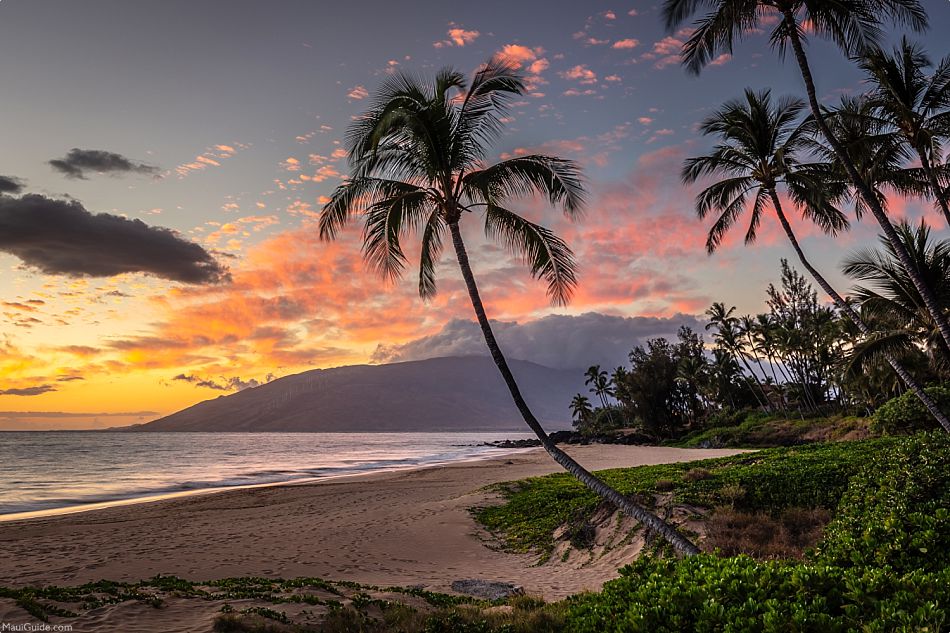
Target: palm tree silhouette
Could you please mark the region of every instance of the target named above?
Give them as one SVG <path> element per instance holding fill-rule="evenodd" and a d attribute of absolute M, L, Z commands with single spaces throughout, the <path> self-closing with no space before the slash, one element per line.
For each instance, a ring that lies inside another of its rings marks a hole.
<path fill-rule="evenodd" d="M 900 138 L 917 154 L 931 190 L 948 223 L 950 223 L 950 206 L 945 188 L 940 184 L 936 165 L 941 159 L 942 142 L 950 135 L 950 56 L 944 58 L 930 75 L 925 73 L 933 64 L 921 47 L 910 42 L 904 37 L 891 55 L 881 49 L 874 49 L 861 56 L 859 63 L 869 78 L 872 87 L 871 100 L 877 114 L 896 131 Z"/>
<path fill-rule="evenodd" d="M 805 85 L 808 103 L 818 129 L 838 157 L 849 178 L 888 239 L 894 246 L 895 252 L 913 282 L 946 343 L 950 347 L 950 322 L 940 309 L 936 296 L 913 267 L 912 257 L 901 244 L 894 227 L 872 189 L 859 172 L 847 150 L 834 136 L 825 119 L 817 97 L 816 87 L 804 46 L 806 27 L 810 34 L 831 39 L 849 58 L 863 53 L 878 45 L 883 36 L 882 25 L 885 18 L 921 31 L 927 28 L 928 20 L 926 12 L 917 0 L 664 0 L 663 11 L 667 27 L 673 31 L 698 11 L 705 8 L 711 9 L 694 23 L 695 29 L 682 48 L 683 63 L 689 71 L 697 74 L 721 52 L 732 53 L 734 42 L 750 31 L 765 30 L 767 17 L 778 20 L 770 35 L 770 42 L 782 57 L 790 44 Z"/>
<path fill-rule="evenodd" d="M 588 368 L 585 374 L 585 385 L 590 386 L 590 391 L 600 399 L 603 408 L 607 409 L 609 406 L 608 396 L 612 396 L 611 381 L 606 371 L 601 369 L 600 365 L 595 365 Z"/>
<path fill-rule="evenodd" d="M 582 423 L 586 422 L 589 418 L 593 411 L 589 398 L 579 393 L 575 395 L 570 404 L 575 427 Z"/>
<path fill-rule="evenodd" d="M 714 212 L 718 216 L 709 232 L 707 247 L 711 254 L 719 245 L 724 235 L 750 206 L 748 202 L 752 196 L 749 225 L 744 238 L 747 244 L 755 241 L 762 216 L 770 205 L 802 264 L 843 313 L 867 336 L 872 332 L 858 314 L 808 260 L 786 216 L 778 192 L 781 185 L 794 206 L 826 233 L 834 235 L 848 226 L 847 220 L 836 204 L 844 197 L 845 191 L 835 180 L 828 165 L 799 162 L 799 154 L 808 150 L 809 121 L 800 118 L 805 106 L 800 100 L 788 98 L 773 103 L 769 90 L 757 93 L 747 89 L 744 100 L 730 101 L 701 124 L 702 134 L 719 136 L 720 142 L 708 155 L 687 159 L 682 170 L 683 181 L 689 185 L 704 177 L 722 177 L 697 195 L 696 210 L 701 219 Z M 885 358 L 946 430 L 950 433 L 950 422 L 918 383 L 892 354 L 885 352 Z"/>
<path fill-rule="evenodd" d="M 880 353 L 883 348 L 897 354 L 923 347 L 935 367 L 945 372 L 950 368 L 950 351 L 944 345 L 928 313 L 923 308 L 915 289 L 900 265 L 888 241 L 881 240 L 881 250 L 866 248 L 855 252 L 844 261 L 843 272 L 863 284 L 855 287 L 854 296 L 863 313 L 879 322 L 890 325 L 887 330 L 878 333 L 865 345 L 860 346 L 855 360 L 859 362 L 864 357 Z M 916 226 L 903 222 L 897 226 L 898 234 L 929 283 L 935 288 L 944 309 L 950 309 L 950 240 L 932 241 L 930 229 L 922 222 Z"/>
<path fill-rule="evenodd" d="M 332 241 L 356 212 L 364 213 L 363 256 L 386 280 L 401 277 L 407 262 L 400 240 L 415 229 L 422 234 L 418 292 L 425 300 L 436 293 L 435 267 L 442 250 L 442 239 L 448 231 L 478 321 L 491 355 L 521 415 L 552 458 L 594 492 L 657 533 L 683 555 L 695 555 L 699 549 L 665 521 L 598 479 L 552 442 L 524 399 L 495 337 L 483 305 L 460 228 L 463 215 L 481 208 L 487 237 L 499 241 L 526 261 L 533 275 L 546 280 L 549 295 L 556 305 L 567 302 L 576 283 L 575 261 L 569 246 L 551 231 L 520 216 L 507 206 L 515 197 L 539 193 L 573 219 L 580 214 L 586 196 L 580 169 L 572 161 L 544 155 L 520 156 L 486 166 L 489 146 L 500 135 L 508 104 L 524 92 L 524 81 L 510 64 L 493 59 L 482 67 L 468 84 L 462 74 L 449 68 L 438 72 L 431 85 L 402 72 L 384 81 L 371 108 L 351 124 L 345 137 L 351 172 L 323 207 L 319 221 L 320 237 Z"/>

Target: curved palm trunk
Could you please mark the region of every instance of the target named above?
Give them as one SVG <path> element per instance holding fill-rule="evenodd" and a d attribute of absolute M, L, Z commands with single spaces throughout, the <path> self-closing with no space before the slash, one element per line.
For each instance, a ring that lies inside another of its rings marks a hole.
<path fill-rule="evenodd" d="M 941 187 L 934 171 L 928 155 L 923 147 L 917 146 L 916 150 L 921 161 L 922 168 L 927 176 L 929 183 L 948 224 L 950 224 L 950 205 Z"/>
<path fill-rule="evenodd" d="M 592 491 L 664 538 L 678 552 L 687 556 L 698 554 L 700 550 L 673 527 L 655 514 L 645 509 L 606 484 L 584 468 L 552 442 L 543 428 L 534 416 L 524 399 L 494 335 L 480 298 L 476 283 L 457 221 L 449 223 L 455 251 L 477 318 L 493 360 L 501 374 L 522 417 L 541 442 L 544 448 L 554 460 Z"/>
<path fill-rule="evenodd" d="M 773 189 L 770 196 L 775 210 L 784 230 L 800 261 L 819 285 L 834 301 L 838 307 L 858 328 L 863 334 L 867 335 L 871 333 L 870 329 L 859 315 L 809 262 L 800 246 L 796 237 L 784 213 L 779 198 Z M 884 357 L 905 384 L 911 389 L 946 432 L 950 432 L 950 421 L 924 390 L 922 386 L 906 370 L 892 353 L 884 352 Z"/>
<path fill-rule="evenodd" d="M 751 376 L 753 381 L 758 387 L 760 394 L 753 389 L 753 392 L 767 413 L 771 413 L 774 412 L 763 385 L 748 362 L 744 354 L 737 350 L 736 355 L 741 361 Z M 746 377 L 747 382 L 750 380 Z M 759 396 L 761 393 L 761 399 Z"/>
<path fill-rule="evenodd" d="M 791 9 L 785 8 L 783 13 L 790 40 L 804 81 L 811 111 L 821 132 L 843 164 L 851 180 L 865 201 L 893 248 L 935 322 L 946 344 L 950 349 L 950 325 L 945 314 L 941 310 L 934 294 L 924 281 L 904 245 L 901 241 L 882 206 L 866 182 L 858 172 L 848 153 L 831 131 L 823 117 L 818 103 L 814 81 L 799 35 L 796 21 Z"/>

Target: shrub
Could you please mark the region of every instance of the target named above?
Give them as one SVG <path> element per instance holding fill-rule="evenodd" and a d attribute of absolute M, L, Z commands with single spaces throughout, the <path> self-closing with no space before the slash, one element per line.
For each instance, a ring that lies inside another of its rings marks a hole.
<path fill-rule="evenodd" d="M 866 567 L 844 568 L 822 563 L 808 564 L 779 561 L 758 562 L 746 556 L 724 558 L 703 554 L 682 560 L 642 559 L 621 570 L 621 578 L 606 583 L 601 594 L 585 594 L 571 599 L 567 630 L 579 633 L 709 631 L 818 631 L 831 633 L 858 630 L 879 632 L 920 630 L 937 631 L 947 624 L 946 605 L 950 598 L 950 569 L 934 572 L 917 571 L 902 575 Z"/>
<path fill-rule="evenodd" d="M 908 391 L 903 394 L 886 402 L 874 414 L 871 429 L 873 433 L 893 435 L 913 433 L 919 431 L 939 428 L 938 424 L 913 392 Z M 935 402 L 940 409 L 945 412 L 950 412 L 950 388 L 943 386 L 933 386 L 924 390 Z"/>
<path fill-rule="evenodd" d="M 872 456 L 867 468 L 853 479 L 839 506 L 838 513 L 827 529 L 826 537 L 819 550 L 821 559 L 841 565 L 869 565 L 891 568 L 903 573 L 919 569 L 935 571 L 950 567 L 950 447 L 950 435 L 941 431 L 905 439 Z"/>

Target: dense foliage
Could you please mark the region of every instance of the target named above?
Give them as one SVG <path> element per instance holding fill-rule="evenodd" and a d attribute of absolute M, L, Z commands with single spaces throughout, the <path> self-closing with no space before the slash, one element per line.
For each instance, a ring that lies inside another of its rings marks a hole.
<path fill-rule="evenodd" d="M 868 459 L 852 480 L 821 545 L 804 562 L 778 561 L 759 562 L 745 556 L 724 558 L 706 554 L 683 560 L 642 559 L 622 570 L 620 579 L 606 583 L 603 593 L 583 595 L 573 601 L 567 630 L 583 632 L 636 631 L 849 631 L 944 630 L 950 621 L 950 471 L 950 439 L 942 433 L 874 443 L 876 450 L 864 455 Z"/>

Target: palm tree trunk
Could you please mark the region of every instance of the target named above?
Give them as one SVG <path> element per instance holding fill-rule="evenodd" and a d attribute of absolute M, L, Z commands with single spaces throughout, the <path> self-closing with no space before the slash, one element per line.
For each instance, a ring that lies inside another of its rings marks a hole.
<path fill-rule="evenodd" d="M 773 189 L 769 194 L 777 215 L 788 238 L 800 261 L 819 285 L 834 301 L 838 307 L 858 328 L 866 336 L 872 332 L 860 316 L 810 263 L 806 257 L 784 213 L 779 198 Z M 885 351 L 883 355 L 887 361 L 902 380 L 915 394 L 940 425 L 950 433 L 950 421 L 917 381 L 901 364 L 891 352 Z"/>
<path fill-rule="evenodd" d="M 740 350 L 736 350 L 736 355 L 742 362 L 757 386 L 761 394 L 761 398 L 759 398 L 759 394 L 755 394 L 758 399 L 767 413 L 773 413 L 773 409 L 767 394 L 761 382 L 748 362 L 744 354 Z M 752 393 L 755 393 L 754 388 Z"/>
<path fill-rule="evenodd" d="M 505 382 L 516 405 L 524 420 L 541 442 L 544 448 L 554 460 L 592 491 L 664 538 L 679 554 L 691 556 L 699 553 L 699 549 L 672 526 L 653 513 L 640 506 L 603 482 L 583 467 L 553 443 L 526 403 L 495 338 L 481 300 L 457 220 L 449 225 L 457 258 L 479 324 L 492 357 Z"/>
<path fill-rule="evenodd" d="M 924 147 L 918 146 L 916 149 L 920 159 L 922 167 L 929 180 L 929 183 L 948 224 L 950 224 L 950 205 L 941 187 L 934 171 L 928 155 Z"/>
<path fill-rule="evenodd" d="M 882 206 L 867 183 L 858 172 L 847 151 L 830 130 L 823 116 L 817 99 L 815 85 L 799 34 L 797 22 L 790 8 L 784 8 L 783 13 L 790 40 L 805 84 L 809 104 L 813 115 L 820 130 L 845 168 L 851 180 L 865 201 L 893 248 L 935 322 L 946 344 L 950 349 L 950 325 L 945 314 L 941 310 L 933 292 L 924 281 L 904 245 L 901 241 Z"/>

